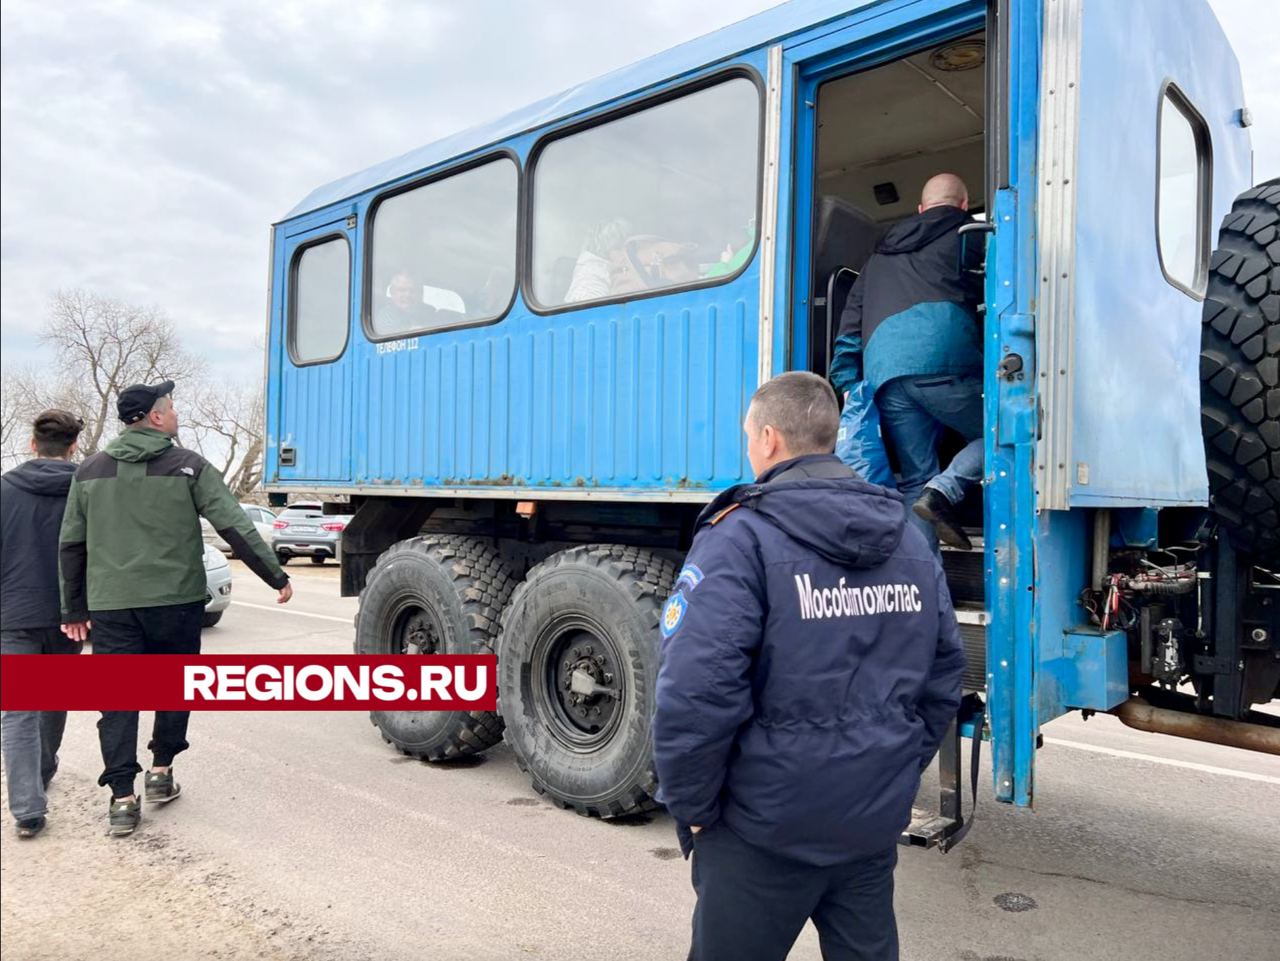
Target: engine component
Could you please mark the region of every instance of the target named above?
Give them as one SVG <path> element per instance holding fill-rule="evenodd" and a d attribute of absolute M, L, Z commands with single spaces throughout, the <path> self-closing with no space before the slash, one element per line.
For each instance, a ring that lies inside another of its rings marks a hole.
<path fill-rule="evenodd" d="M 1150 673 L 1158 680 L 1174 687 L 1181 679 L 1185 672 L 1180 653 L 1180 636 L 1182 629 L 1181 622 L 1174 618 L 1167 618 L 1160 621 L 1154 632 L 1154 640 L 1151 669 Z"/>

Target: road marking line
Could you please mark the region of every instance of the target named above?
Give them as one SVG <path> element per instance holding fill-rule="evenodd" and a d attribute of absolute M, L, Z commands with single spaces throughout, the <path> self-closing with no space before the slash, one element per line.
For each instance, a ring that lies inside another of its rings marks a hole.
<path fill-rule="evenodd" d="M 1069 747 L 1116 757 L 1150 762 L 1162 765 L 1271 784 L 1280 785 L 1280 777 L 1213 766 L 1194 762 L 1184 761 L 1095 745 L 1069 740 L 1045 737 L 1043 743 Z"/>
<path fill-rule="evenodd" d="M 231 601 L 232 605 L 266 611 L 270 611 L 292 615 L 339 622 L 351 626 L 353 623 L 354 617 L 342 617 L 292 610 L 282 605 L 263 605 L 240 601 Z"/>

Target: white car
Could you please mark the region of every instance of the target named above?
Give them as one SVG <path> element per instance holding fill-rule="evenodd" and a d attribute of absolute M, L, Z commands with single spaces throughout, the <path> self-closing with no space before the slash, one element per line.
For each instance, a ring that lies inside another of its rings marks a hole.
<path fill-rule="evenodd" d="M 268 509 L 254 504 L 240 503 L 241 507 L 265 543 L 270 544 L 273 532 L 273 525 L 276 519 L 275 513 Z M 211 545 L 228 557 L 234 557 L 234 551 L 203 516 L 200 520 L 203 538 L 206 544 Z"/>
<path fill-rule="evenodd" d="M 215 626 L 231 603 L 232 577 L 229 562 L 220 551 L 207 542 L 204 546 L 203 562 L 206 574 L 207 587 L 203 627 L 207 628 Z"/>

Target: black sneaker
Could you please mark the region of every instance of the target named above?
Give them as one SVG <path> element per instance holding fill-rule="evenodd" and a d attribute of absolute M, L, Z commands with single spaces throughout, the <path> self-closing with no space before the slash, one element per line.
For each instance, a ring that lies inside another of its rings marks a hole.
<path fill-rule="evenodd" d="M 16 832 L 18 837 L 23 838 L 30 838 L 34 837 L 43 831 L 46 826 L 47 822 L 45 815 L 34 818 L 19 820 L 16 825 Z"/>
<path fill-rule="evenodd" d="M 972 543 L 952 514 L 953 505 L 939 492 L 927 486 L 913 507 L 913 513 L 932 524 L 939 540 L 946 545 L 961 550 L 968 551 L 972 549 Z"/>
<path fill-rule="evenodd" d="M 158 773 L 148 772 L 144 779 L 144 793 L 146 802 L 154 804 L 167 804 L 181 795 L 181 786 L 174 781 L 172 768 L 166 773 Z"/>
<path fill-rule="evenodd" d="M 116 837 L 130 835 L 136 831 L 140 823 L 141 817 L 141 806 L 139 800 L 135 797 L 130 800 L 112 798 L 109 808 L 109 835 Z"/>

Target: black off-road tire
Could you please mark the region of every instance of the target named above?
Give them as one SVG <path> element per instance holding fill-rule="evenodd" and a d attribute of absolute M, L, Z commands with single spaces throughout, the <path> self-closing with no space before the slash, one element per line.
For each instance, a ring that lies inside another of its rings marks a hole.
<path fill-rule="evenodd" d="M 504 613 L 499 658 L 499 706 L 507 726 L 506 738 L 521 768 L 530 775 L 534 789 L 560 806 L 586 816 L 614 818 L 657 808 L 650 725 L 655 706 L 660 612 L 676 575 L 676 564 L 647 549 L 614 545 L 590 545 L 559 552 L 531 570 Z M 575 716 L 576 707 L 565 705 L 568 665 L 583 663 L 598 658 L 599 682 L 619 692 L 620 699 L 598 693 L 586 702 L 588 712 L 601 709 L 601 719 Z M 575 725 L 595 725 L 601 728 L 593 733 Z"/>
<path fill-rule="evenodd" d="M 1221 226 L 1218 248 L 1212 257 L 1203 314 L 1202 348 L 1200 357 L 1202 420 L 1213 514 L 1239 550 L 1252 553 L 1260 563 L 1280 562 L 1280 178 L 1241 194 Z"/>
<path fill-rule="evenodd" d="M 317 555 L 313 554 L 310 559 L 311 563 L 315 566 L 324 566 L 326 559 L 326 557 L 322 555 Z"/>
<path fill-rule="evenodd" d="M 515 582 L 509 567 L 495 548 L 478 539 L 449 535 L 423 535 L 400 542 L 382 554 L 367 579 L 355 621 L 355 654 L 439 653 L 444 654 L 494 654 L 501 612 L 509 599 Z M 373 711 L 370 718 L 385 740 L 404 754 L 428 761 L 442 761 L 482 752 L 502 739 L 504 725 L 497 713 L 480 711 Z M 408 639 L 422 640 L 422 645 L 406 646 Z"/>
<path fill-rule="evenodd" d="M 202 618 L 202 628 L 211 628 L 217 625 L 223 617 L 223 611 L 211 613 L 205 613 Z"/>
<path fill-rule="evenodd" d="M 292 557 L 292 555 L 276 552 L 275 556 L 281 566 L 287 566 Z"/>

